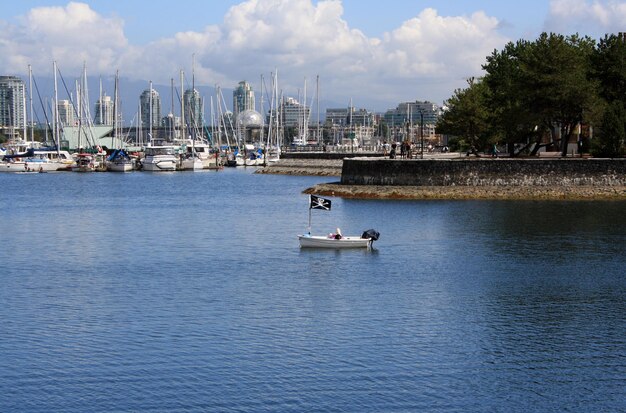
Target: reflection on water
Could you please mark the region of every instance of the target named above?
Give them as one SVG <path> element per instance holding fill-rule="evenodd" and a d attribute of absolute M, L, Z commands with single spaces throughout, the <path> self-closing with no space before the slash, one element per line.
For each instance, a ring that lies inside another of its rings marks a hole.
<path fill-rule="evenodd" d="M 249 170 L 232 169 L 214 173 L 0 175 L 5 195 L 0 200 L 4 220 L 0 306 L 0 411 L 64 412 L 103 411 L 508 411 L 623 411 L 623 380 L 626 375 L 626 282 L 623 276 L 626 229 L 624 202 L 359 201 L 333 198 L 333 211 L 313 211 L 313 233 L 329 233 L 339 225 L 346 234 L 374 228 L 382 234 L 372 250 L 300 250 L 296 234 L 307 228 L 308 198 L 300 192 L 321 178 L 256 175 Z"/>

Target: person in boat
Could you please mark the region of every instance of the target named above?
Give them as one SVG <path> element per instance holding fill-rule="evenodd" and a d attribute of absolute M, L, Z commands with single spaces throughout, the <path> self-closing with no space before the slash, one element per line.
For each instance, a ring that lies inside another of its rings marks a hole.
<path fill-rule="evenodd" d="M 334 238 L 338 240 L 343 238 L 342 237 L 342 236 L 340 228 L 336 228 L 336 234 L 335 232 Z"/>

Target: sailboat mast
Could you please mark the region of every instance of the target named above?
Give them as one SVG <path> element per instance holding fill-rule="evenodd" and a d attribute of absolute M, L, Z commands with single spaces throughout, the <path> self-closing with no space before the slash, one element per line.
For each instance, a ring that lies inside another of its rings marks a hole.
<path fill-rule="evenodd" d="M 195 98 L 195 52 L 192 56 L 192 88 L 191 105 L 192 127 L 191 134 L 192 140 L 192 144 L 193 152 L 195 152 L 195 144 L 197 123 L 198 119 L 196 119 L 197 109 L 197 102 Z"/>
<path fill-rule="evenodd" d="M 265 126 L 264 105 L 264 96 L 263 92 L 264 86 L 264 78 L 262 74 L 261 75 L 260 79 L 261 83 L 261 88 L 260 86 L 261 93 L 260 110 L 261 116 L 261 120 L 260 143 L 263 147 L 264 145 L 263 151 L 264 153 L 263 160 L 264 166 L 266 163 L 266 156 L 267 152 L 266 147 L 264 144 L 264 130 Z"/>
<path fill-rule="evenodd" d="M 58 89 L 57 74 L 57 70 L 56 61 L 53 61 L 54 83 L 54 103 L 53 108 L 54 114 L 53 137 L 55 143 L 57 148 L 57 154 L 61 153 L 60 152 L 60 136 L 59 125 L 58 102 Z"/>
<path fill-rule="evenodd" d="M 186 132 L 185 117 L 184 93 L 183 75 L 184 77 L 183 70 L 181 70 L 180 73 L 181 95 L 181 134 L 180 138 L 184 140 Z"/>
<path fill-rule="evenodd" d="M 33 93 L 32 72 L 32 68 L 30 64 L 28 65 L 29 73 L 29 89 L 30 111 L 30 123 L 31 129 L 30 133 L 31 137 L 31 142 L 34 142 L 34 127 L 33 106 Z"/>
<path fill-rule="evenodd" d="M 319 146 L 320 140 L 320 112 L 319 91 L 319 75 L 317 75 L 316 80 L 316 90 L 317 110 L 317 143 Z"/>
<path fill-rule="evenodd" d="M 100 103 L 99 108 L 99 122 L 100 124 L 104 124 L 103 117 L 103 105 L 102 86 L 102 79 L 103 78 L 99 77 L 99 99 Z"/>
<path fill-rule="evenodd" d="M 76 95 L 76 105 L 72 105 L 75 109 L 77 120 L 76 120 L 78 128 L 77 133 L 78 138 L 77 141 L 77 148 L 81 153 L 82 143 L 82 138 L 81 133 L 82 129 L 81 120 L 81 98 L 80 100 L 81 93 L 81 89 L 82 75 L 80 83 L 77 79 L 75 83 Z M 70 97 L 70 101 L 72 101 L 71 96 Z"/>
<path fill-rule="evenodd" d="M 151 144 L 153 140 L 153 132 L 152 128 L 153 118 L 153 108 L 152 110 L 153 105 L 152 86 L 152 81 L 150 81 L 149 84 L 149 133 L 149 137 Z"/>
<path fill-rule="evenodd" d="M 115 148 L 114 141 L 117 134 L 117 122 L 118 100 L 118 71 L 116 71 L 114 82 L 114 89 L 113 112 L 113 129 L 111 139 L 111 148 Z M 101 94 L 101 106 L 100 104 L 101 122 L 102 120 L 102 91 Z M 101 81 L 100 86 L 101 88 Z"/>
<path fill-rule="evenodd" d="M 174 142 L 174 129 L 175 125 L 174 106 L 174 80 L 175 79 L 171 78 L 171 110 L 170 108 L 171 119 L 169 127 L 169 130 L 170 142 Z"/>
<path fill-rule="evenodd" d="M 305 76 L 304 83 L 304 90 L 303 95 L 304 95 L 302 108 L 303 124 L 303 135 L 302 133 L 303 144 L 306 144 L 308 139 L 307 138 L 308 127 L 307 124 L 306 107 L 307 97 L 306 92 L 307 84 L 307 80 Z"/>

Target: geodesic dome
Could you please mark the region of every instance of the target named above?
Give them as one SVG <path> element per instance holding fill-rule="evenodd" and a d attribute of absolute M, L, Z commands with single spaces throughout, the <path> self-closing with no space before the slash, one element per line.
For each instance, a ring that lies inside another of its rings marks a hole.
<path fill-rule="evenodd" d="M 253 128 L 260 128 L 263 124 L 262 115 L 258 112 L 254 110 L 247 110 L 238 114 L 237 121 L 239 125 L 246 129 Z"/>

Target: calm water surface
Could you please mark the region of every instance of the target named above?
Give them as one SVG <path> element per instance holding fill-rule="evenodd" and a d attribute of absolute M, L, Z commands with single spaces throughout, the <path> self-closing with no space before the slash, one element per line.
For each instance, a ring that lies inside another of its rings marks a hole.
<path fill-rule="evenodd" d="M 326 178 L 257 175 L 241 168 L 217 172 L 101 174 L 0 174 L 2 228 L 0 262 L 0 411 L 5 412 L 478 412 L 626 412 L 626 202 L 363 201 L 334 198 L 332 212 L 313 211 L 313 232 L 328 233 L 340 226 L 344 234 L 358 234 L 371 227 L 382 233 L 373 251 L 299 250 L 296 234 L 306 229 L 308 198 L 300 191 Z"/>

